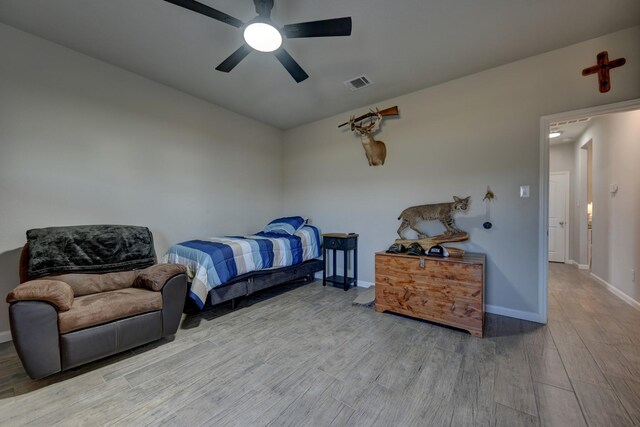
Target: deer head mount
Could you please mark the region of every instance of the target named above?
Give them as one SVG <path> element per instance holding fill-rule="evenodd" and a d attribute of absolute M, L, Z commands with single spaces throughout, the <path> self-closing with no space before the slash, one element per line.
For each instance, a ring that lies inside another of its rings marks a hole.
<path fill-rule="evenodd" d="M 350 120 L 350 129 L 355 133 L 360 136 L 361 140 L 369 165 L 370 166 L 379 166 L 383 165 L 386 158 L 386 145 L 381 141 L 375 140 L 373 135 L 379 128 L 382 117 L 379 113 L 369 118 L 368 124 L 356 124 L 355 117 L 352 116 Z"/>
<path fill-rule="evenodd" d="M 351 116 L 349 121 L 342 124 L 339 127 L 349 124 L 351 130 L 360 137 L 368 161 L 370 166 L 380 166 L 384 164 L 386 157 L 386 145 L 381 141 L 376 140 L 372 135 L 379 130 L 380 124 L 384 116 L 398 116 L 398 107 L 394 106 L 383 110 L 372 110 L 368 113 L 359 117 Z"/>

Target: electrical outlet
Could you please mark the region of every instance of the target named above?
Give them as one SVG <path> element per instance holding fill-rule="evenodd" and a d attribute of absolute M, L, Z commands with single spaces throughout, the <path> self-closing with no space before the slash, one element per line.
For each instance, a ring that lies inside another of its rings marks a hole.
<path fill-rule="evenodd" d="M 520 197 L 523 198 L 529 198 L 530 194 L 530 186 L 526 185 L 522 185 L 524 186 L 520 186 Z"/>

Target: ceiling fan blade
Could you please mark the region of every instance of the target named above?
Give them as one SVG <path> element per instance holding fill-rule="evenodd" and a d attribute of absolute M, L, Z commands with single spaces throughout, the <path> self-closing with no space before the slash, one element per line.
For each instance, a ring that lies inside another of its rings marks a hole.
<path fill-rule="evenodd" d="M 165 0 L 165 1 L 201 14 L 225 23 L 238 28 L 242 27 L 244 23 L 238 19 L 231 16 L 208 6 L 193 0 Z"/>
<path fill-rule="evenodd" d="M 308 75 L 300 66 L 290 55 L 284 48 L 280 48 L 274 52 L 276 57 L 290 74 L 294 79 L 298 83 L 303 81 L 309 77 Z"/>
<path fill-rule="evenodd" d="M 285 25 L 283 28 L 284 35 L 288 38 L 328 37 L 333 36 L 347 36 L 351 35 L 352 25 L 352 21 L 351 17 L 344 17 L 342 18 L 338 18 Z"/>
<path fill-rule="evenodd" d="M 234 67 L 238 65 L 240 61 L 246 57 L 252 50 L 248 45 L 244 44 L 235 51 L 226 59 L 220 64 L 215 69 L 222 72 L 230 72 Z"/>

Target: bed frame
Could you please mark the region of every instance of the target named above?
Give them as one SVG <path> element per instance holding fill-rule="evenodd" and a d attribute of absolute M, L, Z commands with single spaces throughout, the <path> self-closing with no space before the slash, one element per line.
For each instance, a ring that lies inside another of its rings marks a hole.
<path fill-rule="evenodd" d="M 324 264 L 321 259 L 312 259 L 296 265 L 270 270 L 262 270 L 241 275 L 236 277 L 224 285 L 211 289 L 208 294 L 207 303 L 213 306 L 237 298 L 247 296 L 255 292 L 275 286 L 297 280 L 304 279 L 312 282 L 315 273 L 323 270 Z"/>

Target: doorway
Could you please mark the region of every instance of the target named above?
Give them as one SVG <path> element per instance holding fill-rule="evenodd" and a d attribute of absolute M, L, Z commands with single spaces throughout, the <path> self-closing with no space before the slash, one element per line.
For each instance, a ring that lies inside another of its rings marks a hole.
<path fill-rule="evenodd" d="M 570 184 L 570 171 L 563 171 L 561 172 L 551 172 L 549 179 L 549 226 L 548 230 L 549 242 L 548 254 L 550 262 L 555 262 L 564 263 L 568 261 L 567 253 L 569 245 L 569 206 Z"/>
<path fill-rule="evenodd" d="M 587 235 L 586 240 L 586 249 L 587 255 L 586 260 L 586 264 L 579 264 L 578 267 L 587 270 L 591 270 L 592 250 L 592 231 L 593 203 L 593 140 L 591 139 L 580 148 L 586 152 L 586 167 L 583 167 L 582 180 L 586 179 L 586 186 L 587 190 L 586 195 L 587 221 L 587 226 L 586 231 Z M 584 236 L 580 241 L 585 241 Z M 583 162 L 585 161 L 583 156 L 582 155 Z"/>
<path fill-rule="evenodd" d="M 640 110 L 640 99 L 628 101 L 546 116 L 540 119 L 540 162 L 539 245 L 539 318 L 543 323 L 547 323 L 548 311 L 548 283 L 549 261 L 562 258 L 555 258 L 558 251 L 558 240 L 557 233 L 550 228 L 555 219 L 549 216 L 558 214 L 556 207 L 552 206 L 551 197 L 557 197 L 556 183 L 551 183 L 550 164 L 550 137 L 549 132 L 553 124 L 560 122 L 575 121 L 589 117 L 593 118 L 618 113 Z M 594 219 L 599 213 L 603 214 L 606 206 L 599 206 L 590 199 L 592 208 L 590 212 L 587 201 L 587 181 L 586 176 L 583 184 L 578 181 L 578 172 L 570 179 L 576 186 L 575 191 L 585 195 L 579 198 L 570 198 L 569 209 L 564 213 L 577 220 L 570 226 L 565 222 L 565 229 L 573 231 L 574 236 L 565 238 L 565 263 L 567 259 L 566 251 L 569 251 L 569 261 L 582 251 L 578 248 L 584 248 L 584 258 L 588 267 L 587 255 L 591 259 L 591 254 L 587 254 L 587 240 L 591 240 L 587 225 L 592 214 Z M 627 302 L 634 304 L 639 304 L 625 294 Z M 607 183 L 607 188 L 618 190 L 616 185 Z M 622 292 L 610 289 L 623 299 Z M 594 245 L 599 245 L 595 234 L 593 234 Z M 583 150 L 586 168 L 587 150 Z M 557 220 L 556 230 L 561 220 Z M 593 279 L 599 278 L 592 274 Z"/>

